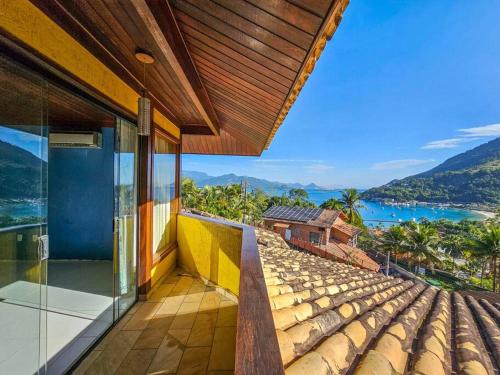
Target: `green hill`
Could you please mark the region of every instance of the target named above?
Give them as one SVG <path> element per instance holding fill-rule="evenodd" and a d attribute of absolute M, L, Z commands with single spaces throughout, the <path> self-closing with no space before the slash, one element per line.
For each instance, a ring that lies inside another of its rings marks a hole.
<path fill-rule="evenodd" d="M 0 199 L 28 199 L 39 198 L 42 193 L 40 190 L 41 168 L 47 168 L 47 163 L 29 152 L 21 148 L 2 141 L 0 141 Z"/>
<path fill-rule="evenodd" d="M 394 180 L 385 185 L 367 190 L 361 195 L 364 200 L 372 200 L 393 199 L 397 201 L 408 201 L 413 200 L 434 203 L 445 203 L 499 207 L 500 203 L 500 137 L 473 149 L 452 157 L 436 167 L 426 172 L 399 180 Z"/>

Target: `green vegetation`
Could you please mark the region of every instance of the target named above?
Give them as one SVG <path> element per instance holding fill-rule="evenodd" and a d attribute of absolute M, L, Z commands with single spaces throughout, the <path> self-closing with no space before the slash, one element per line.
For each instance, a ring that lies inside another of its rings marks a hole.
<path fill-rule="evenodd" d="M 198 210 L 229 219 L 237 221 L 256 224 L 260 222 L 262 214 L 270 207 L 276 205 L 296 206 L 305 207 L 315 207 L 315 204 L 309 201 L 308 193 L 303 189 L 291 189 L 288 193 L 281 196 L 269 196 L 261 190 L 257 189 L 247 192 L 241 184 L 233 184 L 222 186 L 209 186 L 207 185 L 202 188 L 198 188 L 193 180 L 186 178 L 182 178 L 182 203 L 184 207 Z"/>
<path fill-rule="evenodd" d="M 46 182 L 40 178 L 46 174 L 47 167 L 47 163 L 31 153 L 21 148 L 2 141 L 0 141 L 0 199 L 26 199 L 39 198 L 46 193 Z"/>
<path fill-rule="evenodd" d="M 246 192 L 243 185 L 233 184 L 222 186 L 205 186 L 199 189 L 193 180 L 188 178 L 182 178 L 182 203 L 184 207 L 205 212 L 232 220 L 255 224 L 260 223 L 262 215 L 268 208 L 278 205 L 286 206 L 317 207 L 310 199 L 306 190 L 299 188 L 292 188 L 287 193 L 280 196 L 271 196 L 259 189 Z M 343 210 L 348 217 L 350 222 L 361 227 L 363 226 L 362 218 L 358 211 L 360 196 L 356 189 L 348 189 L 343 193 L 341 201 L 335 202 L 331 199 L 323 203 L 320 208 Z"/>
<path fill-rule="evenodd" d="M 499 270 L 500 250 L 500 227 L 498 218 L 480 222 L 466 220 L 456 223 L 446 220 L 440 220 L 432 222 L 423 219 L 420 223 L 410 222 L 405 222 L 398 226 L 394 226 L 384 232 L 363 233 L 358 243 L 365 250 L 375 250 L 390 255 L 392 262 L 418 274 L 422 265 L 432 272 L 420 276 L 432 283 L 438 280 L 445 289 L 452 286 L 463 287 L 467 283 L 477 285 L 495 291 L 500 291 L 500 274 Z M 456 276 L 460 276 L 466 280 L 461 280 Z"/>
<path fill-rule="evenodd" d="M 43 219 L 39 217 L 33 216 L 28 217 L 16 218 L 9 216 L 0 216 L 0 228 L 2 228 L 20 225 L 36 224 L 40 224 L 43 223 Z"/>
<path fill-rule="evenodd" d="M 366 190 L 361 197 L 366 200 L 380 200 L 391 199 L 399 202 L 412 201 L 460 204 L 472 206 L 498 207 L 500 203 L 500 137 L 494 140 L 451 158 L 434 168 L 426 172 L 399 180 L 395 180 L 383 186 Z"/>

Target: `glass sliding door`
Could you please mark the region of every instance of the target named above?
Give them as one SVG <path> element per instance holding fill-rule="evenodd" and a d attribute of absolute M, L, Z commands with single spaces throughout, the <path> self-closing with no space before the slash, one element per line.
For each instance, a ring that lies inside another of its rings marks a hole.
<path fill-rule="evenodd" d="M 0 56 L 0 269 L 0 374 L 34 374 L 44 370 L 46 359 L 46 286 L 48 248 L 49 244 L 47 233 L 47 135 L 46 106 L 47 90 L 45 82 L 38 76 L 30 73 Z"/>
<path fill-rule="evenodd" d="M 115 289 L 117 317 L 121 317 L 135 301 L 137 293 L 137 256 L 136 252 L 137 244 L 137 178 L 136 174 L 137 168 L 137 130 L 135 126 L 124 120 L 117 118 L 115 142 L 115 220 L 114 224 L 115 246 Z"/>

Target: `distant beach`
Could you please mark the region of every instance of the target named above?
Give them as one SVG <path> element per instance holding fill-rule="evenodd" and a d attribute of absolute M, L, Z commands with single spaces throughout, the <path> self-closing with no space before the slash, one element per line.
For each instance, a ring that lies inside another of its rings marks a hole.
<path fill-rule="evenodd" d="M 495 218 L 496 214 L 494 212 L 478 210 L 472 210 L 472 211 L 481 215 L 486 219 L 488 219 Z"/>

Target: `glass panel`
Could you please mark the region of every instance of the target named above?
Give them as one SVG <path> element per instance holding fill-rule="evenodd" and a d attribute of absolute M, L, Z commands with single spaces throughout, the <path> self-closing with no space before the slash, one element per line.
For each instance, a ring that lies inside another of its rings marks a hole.
<path fill-rule="evenodd" d="M 155 137 L 155 151 L 153 164 L 154 168 L 153 174 L 154 178 L 153 193 L 154 198 L 153 219 L 153 253 L 159 253 L 165 250 L 176 240 L 175 215 L 176 208 L 174 207 L 176 195 L 176 183 L 175 179 L 176 173 L 176 145 L 170 142 L 165 138 L 157 134 Z"/>
<path fill-rule="evenodd" d="M 119 118 L 117 122 L 117 128 L 115 164 L 115 245 L 118 256 L 117 265 L 116 290 L 118 305 L 118 316 L 123 315 L 126 311 L 136 300 L 136 283 L 137 261 L 136 256 L 137 200 L 137 184 L 136 180 L 137 160 L 137 131 L 135 126 Z"/>
<path fill-rule="evenodd" d="M 41 296 L 47 290 L 41 286 L 46 277 L 46 262 L 40 261 L 48 247 L 47 226 L 47 130 L 45 118 L 46 96 L 46 88 L 43 80 L 0 57 L 0 257 L 0 374 L 29 374 L 38 373 L 40 366 L 45 366 L 46 336 L 44 332 L 46 326 L 45 299 Z"/>
<path fill-rule="evenodd" d="M 113 220 L 114 210 L 113 191 L 114 145 L 115 141 L 114 116 L 70 92 L 49 83 L 48 101 L 49 145 L 48 159 L 49 163 L 48 210 L 49 233 L 51 250 L 48 262 L 47 314 L 47 373 L 62 373 L 113 324 L 114 281 L 113 276 Z M 81 134 L 89 134 L 92 136 L 81 141 Z"/>

